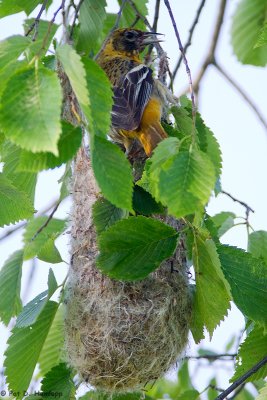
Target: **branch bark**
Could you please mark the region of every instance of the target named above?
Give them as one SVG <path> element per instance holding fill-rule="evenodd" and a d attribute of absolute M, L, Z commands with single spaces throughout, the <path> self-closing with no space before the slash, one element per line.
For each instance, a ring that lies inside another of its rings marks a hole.
<path fill-rule="evenodd" d="M 225 70 L 222 66 L 218 64 L 216 60 L 213 60 L 213 65 L 220 73 L 237 91 L 240 95 L 254 112 L 266 130 L 267 130 L 267 120 L 266 120 L 252 100 L 239 85 Z"/>
<path fill-rule="evenodd" d="M 244 383 L 248 378 L 257 372 L 260 368 L 266 364 L 267 364 L 267 356 L 261 360 L 261 361 L 256 364 L 249 370 L 243 375 L 238 379 L 224 391 L 217 397 L 216 398 L 215 400 L 222 400 L 224 399 L 238 387 Z"/>

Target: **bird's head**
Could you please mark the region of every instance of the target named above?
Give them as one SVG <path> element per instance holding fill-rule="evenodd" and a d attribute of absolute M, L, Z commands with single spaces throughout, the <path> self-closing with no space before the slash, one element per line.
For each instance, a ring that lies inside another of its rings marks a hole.
<path fill-rule="evenodd" d="M 114 50 L 119 52 L 128 53 L 138 53 L 143 51 L 147 45 L 157 43 L 161 41 L 156 36 L 162 34 L 151 32 L 146 32 L 136 29 L 127 28 L 125 29 L 118 29 L 113 32 L 110 38 L 111 43 Z"/>

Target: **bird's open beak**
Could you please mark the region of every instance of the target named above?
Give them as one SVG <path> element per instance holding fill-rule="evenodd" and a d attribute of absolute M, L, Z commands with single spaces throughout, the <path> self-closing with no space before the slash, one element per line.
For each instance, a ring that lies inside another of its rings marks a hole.
<path fill-rule="evenodd" d="M 164 41 L 159 39 L 158 40 L 157 35 L 162 35 L 164 34 L 153 32 L 144 32 L 144 34 L 142 40 L 142 44 L 145 45 L 157 43 Z"/>

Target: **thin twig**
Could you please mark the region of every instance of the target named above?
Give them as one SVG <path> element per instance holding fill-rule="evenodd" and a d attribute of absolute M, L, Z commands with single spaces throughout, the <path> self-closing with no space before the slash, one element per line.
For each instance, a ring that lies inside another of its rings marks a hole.
<path fill-rule="evenodd" d="M 229 193 L 223 190 L 221 190 L 221 193 L 227 196 L 233 200 L 235 202 L 237 202 L 244 207 L 245 207 L 248 213 L 250 212 L 254 213 L 255 211 L 246 203 L 240 200 L 239 200 L 233 196 Z"/>
<path fill-rule="evenodd" d="M 233 200 L 235 202 L 237 202 L 244 207 L 245 207 L 246 211 L 245 223 L 247 230 L 248 236 L 249 234 L 249 228 L 251 227 L 249 221 L 249 214 L 250 212 L 254 213 L 255 212 L 248 204 L 244 202 L 239 200 L 233 196 L 229 193 L 223 190 L 221 190 L 221 193 L 227 196 Z"/>
<path fill-rule="evenodd" d="M 267 356 L 261 360 L 261 361 L 256 364 L 249 370 L 238 379 L 231 385 L 218 396 L 215 400 L 222 400 L 224 399 L 238 387 L 244 383 L 250 376 L 254 374 L 262 367 L 266 364 L 267 364 Z"/>
<path fill-rule="evenodd" d="M 42 52 L 45 48 L 48 39 L 53 25 L 58 14 L 60 10 L 63 10 L 63 21 L 64 23 L 65 13 L 65 4 L 66 0 L 62 0 L 61 4 L 55 12 L 54 11 L 53 18 L 50 20 L 46 34 L 43 40 L 42 45 L 37 55 L 39 58 Z"/>
<path fill-rule="evenodd" d="M 215 58 L 215 54 L 221 29 L 223 23 L 226 7 L 227 0 L 221 0 L 219 7 L 219 10 L 218 15 L 216 20 L 211 42 L 210 47 L 207 54 L 205 59 L 201 67 L 197 77 L 194 81 L 193 86 L 195 93 L 198 93 L 200 83 L 208 67 L 214 62 Z"/>
<path fill-rule="evenodd" d="M 184 46 L 184 53 L 186 54 L 188 48 L 191 44 L 192 42 L 192 38 L 196 27 L 199 21 L 200 16 L 205 4 L 206 0 L 201 0 L 201 2 L 197 11 L 196 14 L 195 18 L 190 29 L 189 30 L 189 35 L 186 43 Z M 172 73 L 172 80 L 170 83 L 169 87 L 171 87 L 176 76 L 180 66 L 183 59 L 182 55 L 181 55 L 178 60 L 176 65 Z"/>
<path fill-rule="evenodd" d="M 159 17 L 160 3 L 161 0 L 156 0 L 155 11 L 154 19 L 152 29 L 153 27 L 153 31 L 156 32 L 157 30 L 158 21 Z"/>
<path fill-rule="evenodd" d="M 112 30 L 112 32 L 119 27 L 119 23 L 121 18 L 124 7 L 126 4 L 128 0 L 123 0 L 120 8 L 118 14 L 117 12 L 117 16 L 115 24 Z"/>
<path fill-rule="evenodd" d="M 217 360 L 232 361 L 237 355 L 236 353 L 230 354 L 224 353 L 226 354 L 216 354 L 214 355 L 206 354 L 198 356 L 188 356 L 184 358 L 187 359 L 196 360 L 203 359 L 212 360 L 216 361 Z"/>
<path fill-rule="evenodd" d="M 223 392 L 225 390 L 215 385 L 211 384 L 210 383 L 207 387 L 206 389 L 205 387 L 205 391 L 210 388 L 219 392 Z M 204 392 L 203 390 L 202 394 Z"/>
<path fill-rule="evenodd" d="M 35 30 L 32 40 L 35 41 L 38 34 L 38 27 L 40 19 L 45 9 L 48 2 L 48 0 L 44 0 L 42 4 L 41 8 L 38 14 L 34 20 L 34 21 L 30 26 L 25 34 L 25 36 L 27 36 L 31 33 L 34 28 Z"/>
<path fill-rule="evenodd" d="M 170 4 L 168 0 L 164 0 L 165 5 L 168 10 L 173 26 L 178 43 L 179 49 L 181 53 L 185 66 L 189 81 L 190 93 L 192 104 L 192 114 L 193 124 L 195 127 L 196 109 L 194 94 L 191 72 L 188 63 L 182 44 L 175 20 Z"/>
<path fill-rule="evenodd" d="M 43 230 L 49 223 L 53 217 L 53 216 L 57 210 L 61 202 L 61 200 L 58 200 L 58 201 L 50 214 L 44 224 L 39 228 L 31 239 L 31 241 L 34 241 L 35 239 Z"/>
<path fill-rule="evenodd" d="M 156 32 L 157 30 L 157 26 L 159 17 L 160 3 L 161 0 L 156 0 L 155 8 L 154 19 L 152 27 L 152 32 Z M 149 57 L 151 54 L 154 46 L 155 45 L 151 44 L 148 49 L 148 51 L 146 57 Z"/>
<path fill-rule="evenodd" d="M 239 85 L 238 83 L 234 81 L 224 69 L 223 67 L 218 64 L 216 60 L 214 60 L 213 63 L 214 66 L 229 83 L 234 87 L 247 103 L 250 107 L 255 113 L 267 131 L 267 122 L 264 117 L 259 110 L 252 100 Z"/>
<path fill-rule="evenodd" d="M 75 8 L 75 12 L 72 24 L 70 31 L 69 38 L 71 39 L 73 35 L 75 24 L 78 17 L 79 12 L 82 4 L 84 1 L 85 0 L 80 0 L 78 4 Z"/>

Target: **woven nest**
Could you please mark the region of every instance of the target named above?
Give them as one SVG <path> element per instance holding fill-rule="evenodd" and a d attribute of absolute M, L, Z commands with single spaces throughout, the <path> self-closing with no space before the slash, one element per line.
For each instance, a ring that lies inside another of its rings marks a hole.
<path fill-rule="evenodd" d="M 88 158 L 81 149 L 76 162 L 73 185 L 74 204 L 72 218 L 72 263 L 66 300 L 65 329 L 65 340 L 69 363 L 77 370 L 83 379 L 98 389 L 108 391 L 131 391 L 141 389 L 149 382 L 155 380 L 164 374 L 177 360 L 183 351 L 187 341 L 191 308 L 191 301 L 186 272 L 179 247 L 172 262 L 175 272 L 171 269 L 169 261 L 164 262 L 158 270 L 142 281 L 131 283 L 127 283 L 113 280 L 101 274 L 95 267 L 95 259 L 98 254 L 95 231 L 92 219 L 92 206 L 99 194 Z"/>

